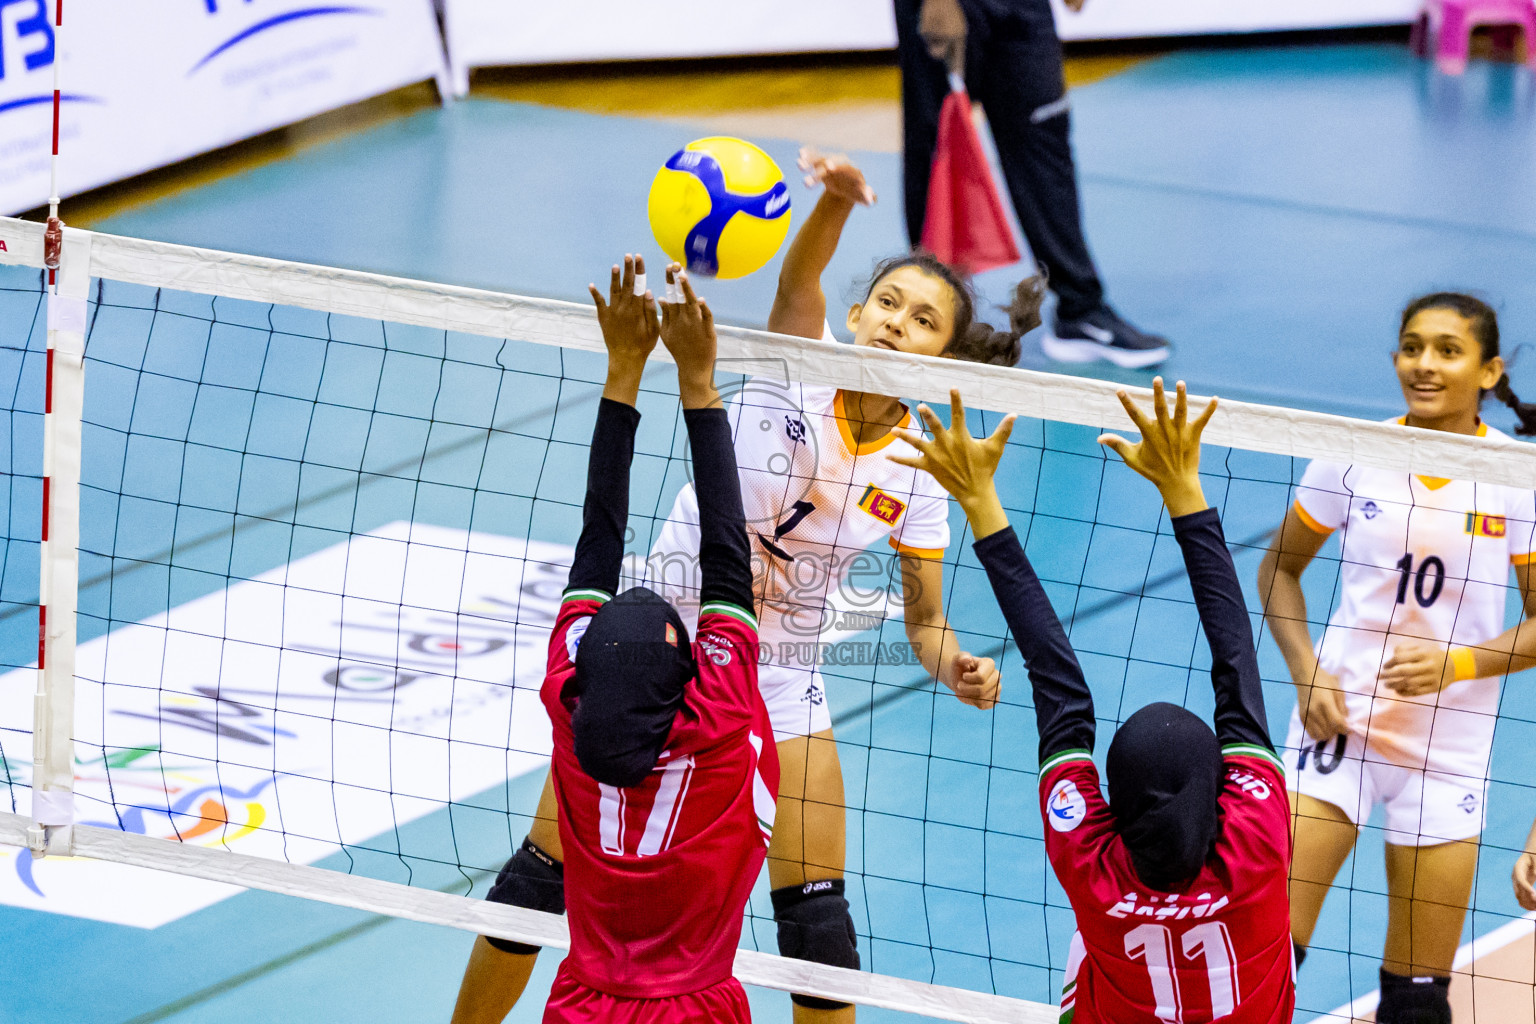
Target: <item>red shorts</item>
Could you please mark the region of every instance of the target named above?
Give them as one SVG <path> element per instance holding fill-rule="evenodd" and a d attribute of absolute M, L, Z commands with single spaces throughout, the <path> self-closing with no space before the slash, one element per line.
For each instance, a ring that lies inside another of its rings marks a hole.
<path fill-rule="evenodd" d="M 566 973 L 562 964 L 553 983 L 543 1018 L 544 1024 L 750 1024 L 750 1008 L 744 991 L 737 979 L 731 978 L 700 991 L 661 998 L 627 998 L 606 994 L 577 982 Z"/>

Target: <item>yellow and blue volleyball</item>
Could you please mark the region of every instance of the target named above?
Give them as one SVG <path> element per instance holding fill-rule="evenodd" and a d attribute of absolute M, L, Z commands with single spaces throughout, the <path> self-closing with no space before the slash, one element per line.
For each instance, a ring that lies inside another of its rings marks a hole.
<path fill-rule="evenodd" d="M 667 161 L 654 178 L 648 201 L 649 218 L 657 243 L 670 258 L 685 265 L 692 274 L 738 279 L 761 268 L 774 256 L 786 238 L 791 218 L 789 190 L 776 163 L 760 147 L 733 137 L 710 137 L 691 142 Z"/>

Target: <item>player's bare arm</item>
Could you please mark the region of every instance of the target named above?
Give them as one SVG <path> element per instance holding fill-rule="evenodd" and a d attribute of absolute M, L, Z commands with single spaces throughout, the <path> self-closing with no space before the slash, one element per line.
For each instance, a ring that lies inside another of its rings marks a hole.
<path fill-rule="evenodd" d="M 1461 680 L 1499 677 L 1536 666 L 1536 597 L 1536 569 L 1528 563 L 1515 566 L 1514 571 L 1522 599 L 1524 617 L 1520 623 L 1501 634 L 1474 647 L 1457 648 L 1425 640 L 1403 640 L 1393 649 L 1380 674 L 1381 684 L 1403 696 L 1415 696 L 1435 692 Z"/>
<path fill-rule="evenodd" d="M 933 436 L 931 440 L 914 431 L 896 429 L 896 434 L 918 449 L 918 456 L 888 455 L 892 461 L 928 472 L 961 503 L 979 539 L 1007 526 L 1007 518 L 997 497 L 992 478 L 1015 419 L 1009 415 L 992 436 L 979 442 L 969 434 L 959 391 L 951 393 L 951 425 L 946 428 L 927 405 L 919 405 L 918 413 Z M 905 557 L 903 563 L 906 603 L 907 634 L 929 672 L 954 691 L 962 702 L 986 709 L 994 707 L 1000 694 L 1000 675 L 993 659 L 979 658 L 960 649 L 957 636 L 950 629 L 942 611 L 942 564 L 935 560 Z"/>
<path fill-rule="evenodd" d="M 1000 696 L 1000 673 L 993 658 L 975 656 L 961 649 L 958 636 L 950 627 L 942 605 L 943 583 L 943 563 L 937 559 L 900 554 L 903 583 L 905 633 L 924 668 L 938 681 L 952 690 L 961 702 L 985 710 L 994 708 Z"/>
<path fill-rule="evenodd" d="M 767 328 L 777 333 L 820 339 L 824 333 L 826 317 L 826 299 L 820 280 L 836 251 L 845 224 L 855 205 L 872 205 L 876 200 L 861 171 L 844 156 L 824 156 L 810 149 L 802 149 L 799 164 L 808 186 L 822 185 L 824 191 L 787 250 L 781 268 L 778 287 Z"/>
<path fill-rule="evenodd" d="M 1329 536 L 1309 526 L 1292 506 L 1263 557 L 1258 574 L 1258 589 L 1267 625 L 1280 650 L 1298 692 L 1298 709 L 1304 729 L 1315 740 L 1327 740 L 1347 732 L 1348 726 L 1344 694 L 1337 677 L 1320 667 L 1313 647 L 1301 577 Z"/>
<path fill-rule="evenodd" d="M 1516 860 L 1512 878 L 1516 900 L 1523 909 L 1529 912 L 1536 911 L 1536 823 L 1534 823 L 1525 843 L 1524 850 Z"/>

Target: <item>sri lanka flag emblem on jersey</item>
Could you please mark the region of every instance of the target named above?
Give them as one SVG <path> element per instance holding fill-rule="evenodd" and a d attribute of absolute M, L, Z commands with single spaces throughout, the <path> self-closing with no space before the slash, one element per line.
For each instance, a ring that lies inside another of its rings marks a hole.
<path fill-rule="evenodd" d="M 1507 526 L 1505 517 L 1474 512 L 1467 512 L 1465 522 L 1465 532 L 1469 535 L 1494 538 L 1502 538 L 1506 536 Z"/>
<path fill-rule="evenodd" d="M 887 525 L 894 526 L 899 520 L 905 508 L 905 503 L 869 484 L 866 488 L 858 502 L 859 507 Z"/>

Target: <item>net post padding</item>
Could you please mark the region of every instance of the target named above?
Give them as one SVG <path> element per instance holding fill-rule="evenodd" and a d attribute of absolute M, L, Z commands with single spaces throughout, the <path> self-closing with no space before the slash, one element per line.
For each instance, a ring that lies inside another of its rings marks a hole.
<path fill-rule="evenodd" d="M 365 911 L 543 946 L 569 948 L 569 935 L 564 917 L 324 869 L 91 826 L 74 826 L 74 855 L 147 868 L 319 901 Z M 746 949 L 737 951 L 734 973 L 741 983 L 972 1024 L 1057 1024 L 1060 1009 L 1046 1004 L 782 958 Z M 0 843 L 25 844 L 28 819 L 22 816 L 0 812 Z"/>
<path fill-rule="evenodd" d="M 591 351 L 603 350 L 598 326 L 591 306 L 97 233 L 92 241 L 92 260 L 98 277 L 130 283 L 299 307 L 364 318 Z M 1124 414 L 1115 393 L 1122 389 L 1145 399 L 1150 391 L 1094 379 L 863 348 L 720 325 L 720 357 L 732 359 L 738 373 L 762 372 L 804 383 L 839 386 L 942 403 L 959 387 L 969 407 L 1095 427 L 1121 422 Z M 1536 486 L 1536 446 L 1518 440 L 1492 440 L 1240 401 L 1227 401 L 1204 435 L 1207 443 L 1306 459 L 1320 459 L 1453 479 L 1471 479 L 1529 489 Z M 32 262 L 18 257 L 40 227 L 0 217 L 0 238 L 22 235 L 16 252 L 0 254 L 4 262 Z M 655 357 L 667 361 L 670 355 L 658 348 Z"/>
<path fill-rule="evenodd" d="M 31 806 L 33 821 L 27 844 L 35 855 L 70 855 L 74 784 L 73 735 L 78 557 L 86 305 L 91 275 L 91 233 L 66 228 L 60 266 L 47 299 L 47 375 L 44 438 L 43 520 L 40 560 L 39 641 L 37 687 L 34 697 L 34 763 Z"/>

